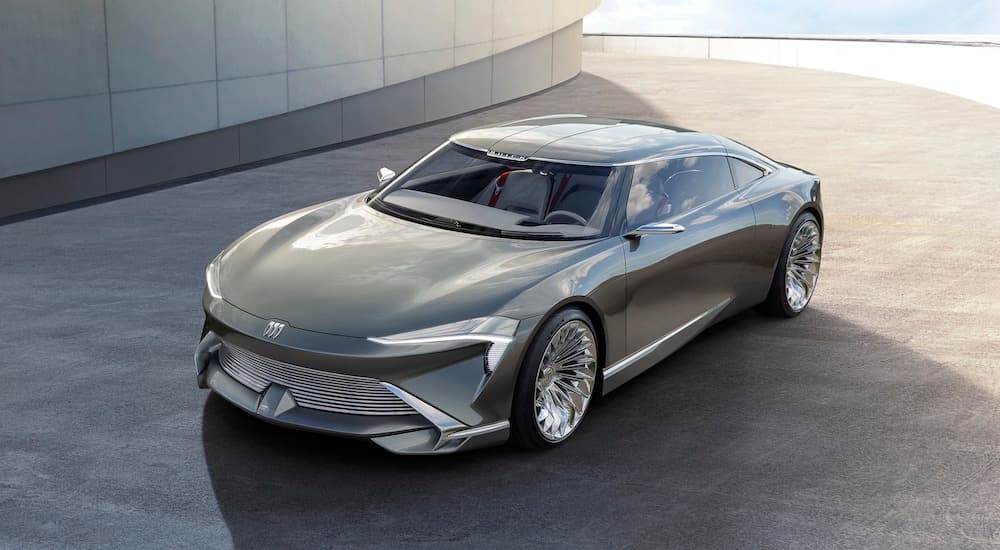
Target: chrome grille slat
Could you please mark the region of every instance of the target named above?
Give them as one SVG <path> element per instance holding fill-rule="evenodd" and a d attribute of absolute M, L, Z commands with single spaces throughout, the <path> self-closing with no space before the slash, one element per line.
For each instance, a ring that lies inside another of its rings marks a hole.
<path fill-rule="evenodd" d="M 273 374 L 270 381 L 279 381 L 276 379 L 293 379 L 308 383 L 314 387 L 334 390 L 347 391 L 351 394 L 360 394 L 383 395 L 385 392 L 372 390 L 363 386 L 356 386 L 352 385 L 331 383 L 323 377 L 316 377 L 287 371 L 279 369 L 274 369 L 270 372 Z M 257 368 L 266 372 L 267 366 L 258 365 Z"/>
<path fill-rule="evenodd" d="M 308 383 L 311 388 L 341 392 L 349 396 L 361 394 L 375 396 L 383 396 L 386 392 L 345 384 L 332 384 L 322 376 L 311 376 L 279 369 L 271 369 L 266 365 L 255 364 L 248 370 L 246 366 L 238 367 L 260 381 L 264 388 L 271 382 L 283 383 L 289 380 L 296 380 L 304 384 Z M 267 372 L 271 375 L 261 377 L 260 371 Z"/>
<path fill-rule="evenodd" d="M 348 389 L 352 395 L 358 392 L 392 396 L 381 387 L 376 379 L 361 379 L 363 384 L 357 382 L 357 377 L 348 380 L 346 375 L 310 369 L 263 358 L 259 356 L 249 355 L 245 352 L 237 352 L 230 346 L 229 352 L 236 361 L 232 366 L 242 369 L 265 384 L 272 382 L 291 381 L 308 381 L 310 386 Z"/>
<path fill-rule="evenodd" d="M 268 370 L 290 377 L 308 380 L 313 384 L 338 388 L 349 388 L 353 391 L 360 392 L 366 392 L 378 395 L 387 394 L 381 385 L 371 386 L 374 379 L 370 379 L 311 369 L 267 359 L 234 347 L 230 352 L 239 359 L 241 363 L 254 365 L 261 370 Z M 331 383 L 331 377 L 336 377 L 335 381 Z"/>
<path fill-rule="evenodd" d="M 223 341 L 219 354 L 219 361 L 224 371 L 242 384 L 256 392 L 261 393 L 273 382 L 288 388 L 299 405 L 306 408 L 350 414 L 367 415 L 400 415 L 417 414 L 415 410 L 385 387 L 376 379 L 312 369 L 268 358 Z"/>

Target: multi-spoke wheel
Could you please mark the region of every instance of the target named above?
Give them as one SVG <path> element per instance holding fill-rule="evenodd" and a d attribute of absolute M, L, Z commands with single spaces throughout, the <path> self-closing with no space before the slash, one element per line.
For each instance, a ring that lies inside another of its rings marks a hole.
<path fill-rule="evenodd" d="M 805 308 L 809 301 L 815 288 L 819 273 L 821 248 L 819 227 L 817 223 L 811 220 L 806 220 L 798 228 L 794 236 L 786 263 L 785 291 L 787 303 L 792 310 L 798 312 Z"/>
<path fill-rule="evenodd" d="M 581 421 L 591 398 L 596 378 L 597 364 L 597 349 L 592 331 L 585 322 L 573 320 L 562 325 L 550 339 L 542 358 L 535 382 L 535 411 L 537 427 L 542 437 L 550 441 L 559 441 L 567 437 Z"/>
<path fill-rule="evenodd" d="M 517 383 L 512 414 L 512 430 L 514 440 L 523 446 L 531 448 L 542 448 L 554 446 L 569 437 L 580 424 L 592 400 L 598 377 L 598 344 L 594 329 L 586 315 L 573 307 L 558 313 L 547 321 L 528 350 Z"/>
<path fill-rule="evenodd" d="M 800 313 L 808 304 L 815 290 L 819 275 L 822 241 L 822 234 L 818 221 L 812 213 L 804 213 L 796 220 L 784 246 L 767 299 L 763 305 L 764 311 L 778 316 L 791 317 Z"/>

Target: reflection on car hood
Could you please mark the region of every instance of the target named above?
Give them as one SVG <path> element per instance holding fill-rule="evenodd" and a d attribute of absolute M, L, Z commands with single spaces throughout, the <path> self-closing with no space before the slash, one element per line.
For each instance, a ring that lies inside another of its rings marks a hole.
<path fill-rule="evenodd" d="M 228 302 L 260 318 L 279 319 L 301 329 L 347 336 L 383 336 L 491 314 L 527 288 L 587 256 L 591 241 L 535 241 L 486 237 L 430 227 L 392 217 L 368 207 L 359 194 L 280 217 L 253 230 L 232 246 L 223 257 L 220 277 L 223 296 Z"/>

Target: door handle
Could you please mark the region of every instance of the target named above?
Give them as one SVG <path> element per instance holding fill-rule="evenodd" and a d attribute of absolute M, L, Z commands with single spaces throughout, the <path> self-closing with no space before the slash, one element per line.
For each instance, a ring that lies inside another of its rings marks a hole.
<path fill-rule="evenodd" d="M 685 231 L 685 227 L 679 224 L 660 222 L 655 222 L 642 225 L 635 229 L 626 233 L 623 237 L 630 238 L 637 238 L 646 235 L 656 235 L 675 234 Z"/>

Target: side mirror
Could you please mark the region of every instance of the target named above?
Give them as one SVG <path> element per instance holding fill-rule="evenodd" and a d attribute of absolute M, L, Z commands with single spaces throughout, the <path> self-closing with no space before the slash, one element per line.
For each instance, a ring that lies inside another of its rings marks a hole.
<path fill-rule="evenodd" d="M 381 167 L 377 172 L 378 182 L 380 188 L 386 184 L 393 179 L 397 175 L 394 171 L 385 167 Z"/>
<path fill-rule="evenodd" d="M 656 222 L 645 224 L 625 234 L 624 237 L 634 239 L 646 235 L 655 235 L 676 234 L 684 231 L 685 227 L 678 224 L 662 222 Z"/>

